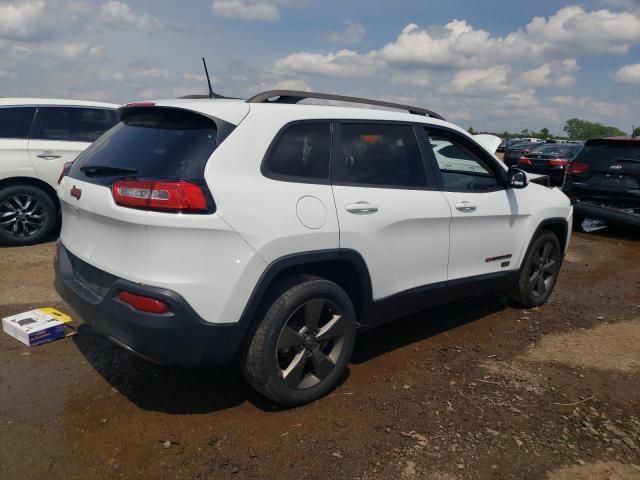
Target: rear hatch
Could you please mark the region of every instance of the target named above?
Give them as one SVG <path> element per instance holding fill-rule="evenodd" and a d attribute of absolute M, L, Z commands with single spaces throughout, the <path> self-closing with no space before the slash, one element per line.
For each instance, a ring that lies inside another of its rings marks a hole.
<path fill-rule="evenodd" d="M 218 145 L 233 128 L 231 124 L 199 113 L 178 108 L 146 105 L 126 107 L 120 111 L 121 121 L 84 152 L 74 163 L 58 189 L 63 218 L 61 237 L 62 243 L 76 257 L 102 270 L 132 281 L 142 282 L 150 246 L 162 238 L 180 243 L 178 232 L 183 232 L 182 238 L 188 241 L 190 232 L 213 227 L 215 204 L 204 179 L 205 165 Z M 171 265 L 173 258 L 168 258 L 166 264 Z"/>
<path fill-rule="evenodd" d="M 583 149 L 568 166 L 565 187 L 566 192 L 584 201 L 592 200 L 617 205 L 635 205 L 640 204 L 640 139 L 631 138 L 627 139 L 598 139 L 588 141 Z"/>

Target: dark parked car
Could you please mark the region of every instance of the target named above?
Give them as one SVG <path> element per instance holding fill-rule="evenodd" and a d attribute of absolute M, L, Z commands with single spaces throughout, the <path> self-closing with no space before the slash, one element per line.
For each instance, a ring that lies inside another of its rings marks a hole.
<path fill-rule="evenodd" d="M 503 152 L 509 147 L 517 143 L 519 143 L 522 141 L 519 139 L 506 139 L 508 140 L 503 140 L 497 149 L 497 152 Z"/>
<path fill-rule="evenodd" d="M 504 163 L 509 167 L 517 165 L 519 158 L 530 151 L 533 148 L 540 144 L 527 141 L 520 141 L 520 142 L 513 144 L 505 149 L 503 159 Z"/>
<path fill-rule="evenodd" d="M 585 143 L 584 147 L 567 167 L 564 191 L 571 198 L 574 205 L 574 217 L 579 224 L 583 218 L 591 218 L 601 220 L 608 224 L 640 227 L 640 137 L 613 137 L 589 140 Z"/>
<path fill-rule="evenodd" d="M 578 153 L 582 147 L 582 144 L 572 143 L 544 143 L 536 146 L 528 153 L 521 156 L 518 161 L 518 168 L 532 173 L 541 174 L 549 176 L 551 185 L 560 186 L 564 183 L 565 169 L 568 164 Z"/>

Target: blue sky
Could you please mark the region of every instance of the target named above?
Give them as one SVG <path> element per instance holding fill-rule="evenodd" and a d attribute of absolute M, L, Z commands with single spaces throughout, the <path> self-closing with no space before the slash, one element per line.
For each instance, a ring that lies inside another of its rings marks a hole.
<path fill-rule="evenodd" d="M 0 0 L 0 96 L 67 97 L 121 102 L 206 92 L 199 59 L 206 55 L 217 93 L 242 97 L 271 88 L 308 89 L 379 98 L 430 107 L 464 127 L 486 130 L 517 130 L 547 127 L 559 134 L 567 118 L 578 117 L 614 125 L 626 131 L 640 123 L 640 0 L 610 0 L 525 2 L 510 0 L 463 1 L 399 0 L 338 1 L 292 0 Z"/>

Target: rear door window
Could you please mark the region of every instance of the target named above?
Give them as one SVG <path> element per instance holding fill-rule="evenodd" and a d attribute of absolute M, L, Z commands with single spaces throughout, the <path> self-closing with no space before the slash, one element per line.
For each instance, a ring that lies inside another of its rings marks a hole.
<path fill-rule="evenodd" d="M 307 123 L 291 125 L 284 130 L 269 153 L 263 171 L 266 176 L 282 180 L 301 181 L 328 181 L 331 155 L 331 133 L 329 121 L 320 123 Z"/>
<path fill-rule="evenodd" d="M 115 111 L 110 109 L 75 107 L 39 107 L 36 119 L 33 139 L 45 140 L 82 142 L 89 143 L 93 142 L 117 123 L 117 117 Z"/>
<path fill-rule="evenodd" d="M 428 186 L 424 163 L 412 125 L 372 123 L 341 123 L 340 128 L 340 151 L 336 153 L 333 181 L 350 185 L 379 186 L 393 188 L 423 188 Z"/>
<path fill-rule="evenodd" d="M 32 122 L 36 109 L 35 107 L 2 107 L 0 110 L 0 138 L 9 139 L 28 139 Z"/>
<path fill-rule="evenodd" d="M 213 120 L 199 114 L 179 109 L 163 108 L 145 108 L 145 110 L 130 114 L 82 153 L 71 169 L 69 176 L 94 183 L 110 185 L 116 177 L 130 176 L 139 178 L 194 179 L 203 179 L 206 163 L 216 147 L 217 128 Z"/>

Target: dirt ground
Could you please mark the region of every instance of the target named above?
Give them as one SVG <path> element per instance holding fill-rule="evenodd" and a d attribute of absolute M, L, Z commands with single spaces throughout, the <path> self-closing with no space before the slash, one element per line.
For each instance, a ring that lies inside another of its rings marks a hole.
<path fill-rule="evenodd" d="M 595 235 L 575 234 L 556 291 L 547 305 L 529 311 L 511 308 L 501 296 L 478 296 L 409 317 L 360 336 L 348 374 L 337 390 L 324 399 L 302 408 L 282 410 L 254 393 L 233 369 L 186 370 L 156 366 L 134 357 L 80 324 L 77 335 L 33 350 L 0 333 L 0 477 L 8 479 L 115 478 L 208 479 L 212 478 L 407 479 L 459 480 L 464 479 L 546 479 L 551 480 L 640 479 L 640 236 L 605 233 Z M 42 306 L 56 306 L 72 314 L 51 289 L 53 243 L 35 247 L 0 249 L 0 317 Z"/>

